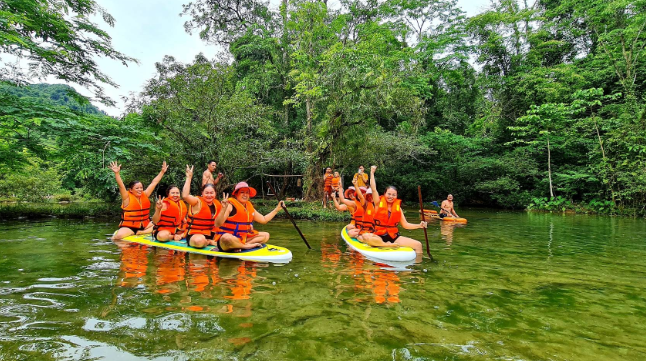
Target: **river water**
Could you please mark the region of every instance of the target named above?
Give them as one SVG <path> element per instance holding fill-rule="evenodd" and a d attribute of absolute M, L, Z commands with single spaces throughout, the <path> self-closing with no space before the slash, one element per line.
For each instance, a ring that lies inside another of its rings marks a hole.
<path fill-rule="evenodd" d="M 463 211 L 470 223 L 465 226 L 431 223 L 428 232 L 435 263 L 426 260 L 400 271 L 368 260 L 348 249 L 340 237 L 341 223 L 298 222 L 314 249 L 308 251 L 289 222 L 279 220 L 258 228 L 272 233 L 271 243 L 291 248 L 295 259 L 285 265 L 210 258 L 131 244 L 116 244 L 105 237 L 114 231 L 114 223 L 89 220 L 75 221 L 0 222 L 0 360 L 370 360 L 645 360 L 646 352 L 646 221 L 589 216 L 500 212 Z M 422 231 L 403 231 L 405 235 L 423 240 Z"/>

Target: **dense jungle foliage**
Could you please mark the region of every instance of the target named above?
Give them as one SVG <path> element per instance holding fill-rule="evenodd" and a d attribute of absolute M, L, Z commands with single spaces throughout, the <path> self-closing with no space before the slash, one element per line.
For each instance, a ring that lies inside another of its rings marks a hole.
<path fill-rule="evenodd" d="M 315 199 L 322 192 L 322 172 L 327 165 L 343 173 L 346 187 L 359 165 L 379 164 L 378 184 L 395 184 L 403 199 L 413 201 L 419 183 L 427 200 L 440 199 L 452 192 L 458 203 L 516 208 L 589 210 L 603 213 L 646 214 L 646 118 L 644 99 L 646 88 L 646 0 L 539 1 L 494 0 L 487 11 L 468 18 L 453 0 L 340 0 L 340 8 L 329 9 L 326 1 L 285 0 L 277 10 L 260 0 L 195 0 L 184 5 L 185 29 L 210 43 L 223 46 L 228 51 L 214 60 L 199 56 L 190 64 L 182 64 L 169 55 L 157 63 L 157 74 L 145 84 L 144 91 L 129 100 L 127 113 L 117 120 L 82 107 L 56 101 L 43 86 L 26 86 L 11 72 L 0 72 L 7 84 L 0 89 L 0 198 L 35 200 L 57 194 L 114 200 L 117 187 L 106 164 L 114 159 L 123 163 L 125 180 L 138 179 L 149 183 L 165 159 L 172 165 L 163 183 L 182 183 L 185 163 L 203 169 L 210 158 L 218 161 L 218 169 L 225 174 L 221 188 L 244 179 L 260 188 L 261 174 L 303 174 L 305 197 Z M 81 28 L 103 36 L 102 46 L 73 41 L 79 25 L 55 13 L 54 0 L 25 2 L 8 1 L 0 5 L 0 16 L 14 21 L 0 23 L 0 50 L 16 56 L 28 54 L 53 75 L 85 85 L 93 83 L 99 100 L 104 100 L 99 84 L 110 82 L 90 61 L 101 50 L 127 63 L 133 60 L 111 49 L 107 33 L 95 26 Z M 44 33 L 46 17 L 36 22 L 24 22 L 25 11 L 16 3 L 32 12 L 46 12 L 71 38 L 57 43 Z M 101 13 L 110 26 L 115 21 L 91 0 L 64 1 L 69 11 L 83 15 Z M 80 64 L 65 69 L 56 53 L 67 46 L 80 56 L 63 58 Z"/>

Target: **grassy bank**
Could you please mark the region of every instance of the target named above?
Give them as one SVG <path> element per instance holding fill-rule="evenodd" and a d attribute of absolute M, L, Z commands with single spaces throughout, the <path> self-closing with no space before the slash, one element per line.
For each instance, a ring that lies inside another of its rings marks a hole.
<path fill-rule="evenodd" d="M 114 203 L 94 202 L 74 202 L 62 204 L 53 202 L 41 203 L 16 203 L 0 203 L 0 219 L 20 219 L 25 218 L 32 219 L 52 217 L 72 219 L 76 219 L 88 217 L 101 217 L 114 218 L 116 223 L 120 214 L 120 210 L 119 205 Z M 291 215 L 296 219 L 319 221 L 349 221 L 350 217 L 349 212 L 341 212 L 334 210 L 326 209 L 322 209 L 320 202 L 287 202 L 286 204 Z M 254 206 L 260 213 L 265 214 L 270 212 L 276 205 L 277 201 L 254 200 Z M 287 218 L 286 214 L 281 211 L 275 218 Z"/>
<path fill-rule="evenodd" d="M 71 219 L 75 218 L 96 217 L 119 217 L 119 206 L 111 203 L 95 202 L 81 202 L 65 203 L 61 204 L 52 202 L 46 203 L 0 203 L 0 219 L 10 219 L 27 218 L 32 219 L 49 217 L 66 218 Z"/>
<path fill-rule="evenodd" d="M 527 208 L 528 211 L 548 212 L 557 212 L 583 214 L 589 214 L 613 216 L 640 217 L 646 217 L 646 204 L 640 208 L 617 207 L 612 201 L 602 200 L 593 200 L 589 202 L 573 202 L 565 198 L 559 196 L 552 199 L 544 198 L 534 198 L 531 203 Z"/>

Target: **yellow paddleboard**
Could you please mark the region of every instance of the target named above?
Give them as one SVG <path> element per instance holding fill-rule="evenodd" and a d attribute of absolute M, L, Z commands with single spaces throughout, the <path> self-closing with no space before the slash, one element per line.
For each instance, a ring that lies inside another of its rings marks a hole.
<path fill-rule="evenodd" d="M 154 240 L 150 234 L 144 235 L 134 235 L 126 237 L 119 241 L 123 241 L 147 245 L 162 248 L 175 250 L 184 252 L 200 254 L 224 258 L 232 258 L 246 260 L 277 263 L 287 263 L 291 261 L 292 257 L 291 251 L 283 247 L 265 244 L 260 247 L 233 253 L 219 251 L 216 246 L 210 246 L 200 249 L 189 246 L 184 239 L 179 241 L 161 242 Z"/>

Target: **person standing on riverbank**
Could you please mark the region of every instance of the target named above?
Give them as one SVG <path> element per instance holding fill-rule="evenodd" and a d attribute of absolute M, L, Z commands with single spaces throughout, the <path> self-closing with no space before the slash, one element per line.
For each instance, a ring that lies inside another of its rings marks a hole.
<path fill-rule="evenodd" d="M 160 172 L 151 182 L 149 186 L 144 190 L 143 185 L 140 181 L 133 181 L 129 183 L 128 188 L 126 188 L 120 175 L 121 165 L 115 161 L 110 163 L 109 167 L 115 174 L 115 178 L 117 182 L 122 201 L 121 207 L 122 209 L 121 221 L 119 225 L 119 229 L 112 238 L 115 239 L 121 239 L 125 237 L 137 234 L 147 234 L 152 232 L 153 228 L 150 219 L 150 210 L 151 204 L 149 198 L 157 185 L 161 180 L 168 168 L 166 162 L 164 161 Z"/>
<path fill-rule="evenodd" d="M 332 173 L 332 169 L 329 167 L 327 167 L 324 174 L 323 179 L 324 190 L 323 199 L 323 208 L 327 208 L 328 203 L 330 199 L 332 191 L 332 180 L 334 176 Z"/>
<path fill-rule="evenodd" d="M 341 177 L 338 171 L 335 171 L 331 183 L 331 187 L 332 191 L 331 194 L 334 195 L 339 196 L 339 191 L 342 187 L 341 181 Z"/>
<path fill-rule="evenodd" d="M 203 173 L 202 186 L 203 188 L 206 184 L 210 184 L 217 185 L 223 176 L 223 174 L 218 172 L 217 177 L 213 177 L 217 167 L 217 163 L 213 160 L 210 160 L 207 164 L 207 168 Z"/>
<path fill-rule="evenodd" d="M 368 182 L 369 178 L 367 174 L 364 172 L 364 168 L 361 164 L 358 169 L 358 172 L 354 174 L 354 176 L 352 182 L 357 187 L 367 187 Z"/>

